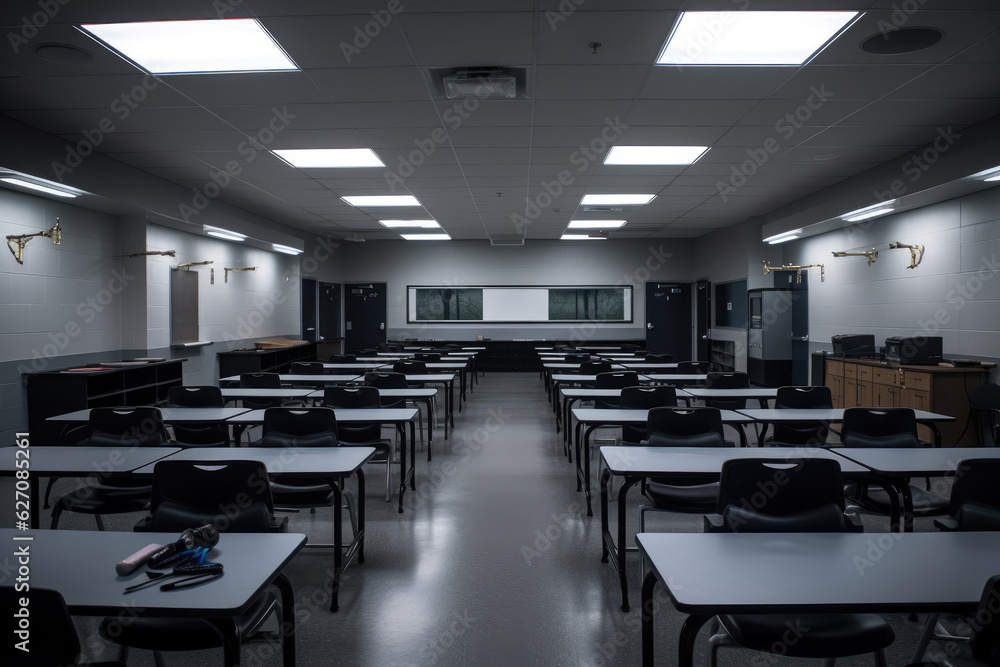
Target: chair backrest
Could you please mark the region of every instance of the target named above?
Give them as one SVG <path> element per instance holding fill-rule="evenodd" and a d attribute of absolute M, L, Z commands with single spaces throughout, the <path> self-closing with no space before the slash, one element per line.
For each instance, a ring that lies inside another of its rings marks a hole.
<path fill-rule="evenodd" d="M 427 367 L 425 361 L 409 360 L 401 360 L 395 362 L 393 365 L 393 371 L 398 373 L 409 374 L 427 374 Z"/>
<path fill-rule="evenodd" d="M 674 359 L 673 355 L 664 353 L 647 353 L 644 358 L 644 361 L 654 363 L 671 363 Z"/>
<path fill-rule="evenodd" d="M 956 519 L 960 530 L 1000 530 L 1000 486 L 997 482 L 1000 478 L 1000 459 L 967 459 L 960 462 L 957 467 L 950 497 L 949 514 Z"/>
<path fill-rule="evenodd" d="M 308 362 L 292 362 L 290 365 L 290 374 L 298 374 L 321 375 L 325 373 L 325 369 L 322 362 L 318 361 L 312 361 Z"/>
<path fill-rule="evenodd" d="M 707 361 L 680 361 L 674 372 L 678 374 L 704 374 L 709 372 L 710 368 L 710 363 Z"/>
<path fill-rule="evenodd" d="M 784 386 L 777 389 L 775 407 L 781 409 L 832 408 L 832 394 L 830 388 L 825 386 Z"/>
<path fill-rule="evenodd" d="M 261 446 L 301 447 L 318 446 L 337 446 L 339 443 L 337 423 L 333 409 L 326 407 L 312 407 L 308 408 L 269 408 L 265 410 L 262 431 Z"/>
<path fill-rule="evenodd" d="M 717 408 L 703 407 L 692 408 L 672 406 L 653 408 L 649 410 L 647 421 L 646 438 L 651 446 L 726 446 L 720 412 Z"/>
<path fill-rule="evenodd" d="M 840 532 L 846 529 L 844 492 L 839 463 L 832 459 L 737 459 L 726 461 L 722 468 L 717 512 L 722 515 L 725 528 L 731 532 Z"/>
<path fill-rule="evenodd" d="M 673 406 L 677 405 L 676 391 L 675 387 L 669 385 L 647 386 L 636 385 L 623 388 L 620 397 L 619 407 L 623 409 L 643 409 L 648 410 L 652 408 Z M 622 424 L 622 443 L 636 444 L 646 438 L 646 424 Z"/>
<path fill-rule="evenodd" d="M 567 353 L 564 359 L 564 363 L 569 363 L 571 364 L 589 362 L 591 359 L 591 355 L 588 353 L 575 353 Z"/>
<path fill-rule="evenodd" d="M 225 403 L 220 387 L 209 385 L 207 386 L 173 386 L 168 389 L 168 405 L 172 407 L 224 407 Z"/>
<path fill-rule="evenodd" d="M 395 372 L 370 372 L 365 374 L 365 384 L 382 389 L 404 389 L 408 387 L 404 373 Z"/>
<path fill-rule="evenodd" d="M 969 399 L 973 417 L 976 421 L 977 436 L 982 438 L 981 428 L 983 421 L 987 424 L 989 440 L 981 443 L 995 446 L 999 444 L 998 439 L 1000 432 L 1000 385 L 992 383 L 984 383 L 972 390 Z"/>
<path fill-rule="evenodd" d="M 333 408 L 360 409 L 371 409 L 384 407 L 381 402 L 379 389 L 373 386 L 358 386 L 354 387 L 336 386 L 327 386 L 324 392 L 324 405 Z M 340 421 L 337 425 L 339 441 L 353 443 L 365 442 L 379 439 L 381 434 L 381 423 L 365 422 L 361 423 Z"/>
<path fill-rule="evenodd" d="M 266 466 L 258 461 L 244 460 L 200 461 L 167 460 L 157 462 L 154 469 L 150 515 L 141 525 L 141 530 L 148 531 L 177 532 L 207 524 L 213 524 L 222 532 L 276 532 L 280 526 L 274 516 L 274 509 Z"/>
<path fill-rule="evenodd" d="M 596 374 L 596 378 L 595 387 L 599 389 L 622 389 L 626 387 L 636 386 L 639 384 L 637 371 L 609 371 Z"/>
<path fill-rule="evenodd" d="M 414 360 L 418 361 L 429 362 L 441 362 L 441 353 L 414 353 Z"/>
<path fill-rule="evenodd" d="M 783 409 L 832 408 L 832 395 L 830 389 L 824 386 L 785 386 L 777 388 L 775 408 Z M 829 434 L 829 423 L 824 421 L 804 421 L 800 422 L 775 422 L 774 427 L 774 442 L 792 445 L 809 444 L 822 444 L 826 442 Z"/>
<path fill-rule="evenodd" d="M 974 620 L 973 628 L 975 632 L 972 642 L 972 658 L 992 667 L 1000 664 L 1000 616 L 997 612 L 1000 607 L 1000 575 L 995 575 L 988 580 L 983 591 Z"/>
<path fill-rule="evenodd" d="M 843 418 L 841 436 L 844 447 L 919 447 L 920 443 L 917 433 L 917 427 L 914 411 L 909 408 L 866 408 L 857 407 L 845 409 Z"/>
<path fill-rule="evenodd" d="M 281 384 L 279 374 L 268 372 L 258 372 L 256 373 L 244 373 L 240 375 L 240 388 L 280 388 Z"/>
<path fill-rule="evenodd" d="M 90 434 L 88 444 L 94 446 L 132 447 L 137 446 L 160 446 L 170 444 L 163 422 L 161 410 L 154 407 L 101 407 L 91 409 L 88 425 Z"/>
<path fill-rule="evenodd" d="M 704 385 L 705 389 L 744 389 L 749 388 L 749 379 L 747 373 L 737 372 L 716 372 L 709 371 Z M 721 410 L 738 410 L 746 407 L 746 398 L 712 398 L 705 401 L 706 406 L 717 408 Z"/>
<path fill-rule="evenodd" d="M 603 373 L 607 373 L 612 371 L 612 365 L 610 361 L 602 360 L 594 360 L 580 363 L 579 373 L 583 375 L 597 375 Z"/>
<path fill-rule="evenodd" d="M 357 355 L 353 354 L 337 354 L 329 356 L 329 361 L 334 363 L 355 362 L 357 359 Z"/>
<path fill-rule="evenodd" d="M 30 616 L 30 653 L 17 649 L 12 635 L 6 640 L 0 653 L 3 657 L 0 663 L 8 667 L 30 667 L 68 665 L 75 665 L 80 655 L 81 647 L 76 629 L 63 596 L 58 591 L 31 585 L 30 592 L 16 591 L 13 586 L 0 586 L 0 606 L 10 615 L 20 608 L 19 598 L 30 598 L 30 605 L 26 608 Z"/>

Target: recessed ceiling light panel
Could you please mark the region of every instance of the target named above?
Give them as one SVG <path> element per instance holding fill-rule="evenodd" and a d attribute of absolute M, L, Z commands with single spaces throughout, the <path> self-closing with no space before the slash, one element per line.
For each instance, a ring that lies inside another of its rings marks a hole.
<path fill-rule="evenodd" d="M 384 207 L 407 206 L 419 206 L 421 205 L 417 199 L 411 195 L 375 195 L 373 196 L 345 196 L 341 198 L 352 206 L 361 207 Z"/>
<path fill-rule="evenodd" d="M 256 19 L 217 19 L 209 20 L 158 21 L 106 24 L 83 24 L 80 28 L 143 69 L 153 74 L 178 74 L 295 70 L 299 69 Z"/>
<path fill-rule="evenodd" d="M 366 148 L 356 149 L 275 149 L 274 153 L 294 167 L 301 168 L 358 168 L 381 167 L 385 166 L 381 159 L 370 149 Z"/>
<path fill-rule="evenodd" d="M 579 234 L 563 234 L 560 238 L 560 240 L 607 240 L 606 236 Z"/>
<path fill-rule="evenodd" d="M 695 11 L 681 13 L 655 64 L 660 65 L 706 65 L 717 66 L 750 65 L 802 65 L 827 44 L 858 16 L 858 11 Z"/>
<path fill-rule="evenodd" d="M 627 205 L 634 205 L 641 206 L 650 202 L 657 195 L 653 194 L 587 194 L 581 199 L 581 206 L 591 205 L 600 206 Z"/>
<path fill-rule="evenodd" d="M 574 220 L 569 223 L 568 228 L 573 229 L 616 229 L 625 224 L 626 220 Z"/>
<path fill-rule="evenodd" d="M 451 240 L 451 237 L 445 233 L 431 234 L 400 234 L 406 240 Z"/>
<path fill-rule="evenodd" d="M 688 165 L 694 163 L 709 149 L 705 146 L 613 146 L 605 157 L 604 164 L 609 165 Z"/>
<path fill-rule="evenodd" d="M 440 226 L 436 220 L 380 220 L 379 223 L 388 228 L 440 228 Z"/>

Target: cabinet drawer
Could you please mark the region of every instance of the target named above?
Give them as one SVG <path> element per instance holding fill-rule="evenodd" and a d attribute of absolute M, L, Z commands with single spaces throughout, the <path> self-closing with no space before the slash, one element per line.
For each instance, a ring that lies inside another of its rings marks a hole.
<path fill-rule="evenodd" d="M 873 370 L 874 370 L 871 366 L 863 365 L 858 365 L 858 376 L 861 381 L 870 382 L 873 380 Z"/>
<path fill-rule="evenodd" d="M 906 372 L 904 378 L 905 386 L 914 390 L 929 391 L 931 387 L 932 379 L 930 374 L 926 373 L 920 373 Z"/>
<path fill-rule="evenodd" d="M 873 368 L 872 381 L 878 384 L 897 386 L 898 384 L 898 373 L 896 370 L 884 368 Z"/>
<path fill-rule="evenodd" d="M 827 360 L 827 367 L 826 369 L 827 375 L 838 376 L 844 376 L 844 363 L 841 361 Z"/>
<path fill-rule="evenodd" d="M 845 378 L 853 379 L 857 379 L 858 375 L 858 365 L 854 363 L 844 363 L 844 374 Z"/>

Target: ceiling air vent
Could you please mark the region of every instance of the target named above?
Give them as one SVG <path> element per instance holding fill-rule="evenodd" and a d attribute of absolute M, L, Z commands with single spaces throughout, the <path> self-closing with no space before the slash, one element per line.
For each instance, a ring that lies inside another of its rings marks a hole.
<path fill-rule="evenodd" d="M 624 208 L 618 207 L 587 206 L 583 207 L 583 212 L 608 213 L 615 213 L 622 212 Z"/>
<path fill-rule="evenodd" d="M 503 67 L 483 67 L 439 68 L 428 70 L 434 83 L 436 97 L 443 100 L 462 99 L 492 100 L 511 99 L 527 99 L 527 68 Z"/>
<path fill-rule="evenodd" d="M 503 237 L 505 236 L 497 236 L 490 239 L 491 246 L 524 246 L 524 238 L 511 236 Z"/>

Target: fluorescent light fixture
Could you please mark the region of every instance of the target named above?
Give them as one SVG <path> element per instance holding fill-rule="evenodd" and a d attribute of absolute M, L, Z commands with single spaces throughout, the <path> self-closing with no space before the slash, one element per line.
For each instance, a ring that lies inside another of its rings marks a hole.
<path fill-rule="evenodd" d="M 818 52 L 858 16 L 858 11 L 691 11 L 681 13 L 656 61 L 657 65 L 789 65 L 801 65 Z"/>
<path fill-rule="evenodd" d="M 203 230 L 207 234 L 214 237 L 234 241 L 245 241 L 246 235 L 221 228 L 208 225 L 204 225 Z"/>
<path fill-rule="evenodd" d="M 436 220 L 426 219 L 428 220 L 379 220 L 380 224 L 388 228 L 423 228 L 427 229 L 432 228 L 440 228 L 440 226 Z"/>
<path fill-rule="evenodd" d="M 1000 165 L 992 168 L 982 171 L 972 175 L 971 178 L 980 179 L 987 182 L 1000 181 Z"/>
<path fill-rule="evenodd" d="M 580 205 L 645 205 L 655 198 L 656 194 L 587 194 L 582 199 Z"/>
<path fill-rule="evenodd" d="M 257 19 L 234 19 L 159 21 L 104 24 L 84 24 L 79 27 L 146 71 L 157 74 L 171 74 L 299 70 Z"/>
<path fill-rule="evenodd" d="M 626 220 L 574 220 L 569 223 L 568 228 L 573 229 L 613 229 L 618 228 L 625 224 Z"/>
<path fill-rule="evenodd" d="M 609 165 L 688 165 L 694 163 L 709 149 L 705 146 L 613 146 L 605 157 L 604 164 Z"/>
<path fill-rule="evenodd" d="M 987 182 L 1000 181 L 1000 171 L 998 171 L 998 172 L 991 176 L 984 179 Z"/>
<path fill-rule="evenodd" d="M 848 222 L 855 222 L 883 215 L 891 212 L 895 209 L 891 206 L 897 199 L 891 199 L 852 211 L 842 215 L 841 218 Z"/>
<path fill-rule="evenodd" d="M 290 255 L 298 255 L 302 253 L 302 250 L 280 244 L 272 243 L 272 249 L 277 252 Z"/>
<path fill-rule="evenodd" d="M 799 237 L 803 229 L 794 229 L 765 238 L 764 241 L 770 244 L 779 244 Z"/>
<path fill-rule="evenodd" d="M 417 199 L 411 195 L 377 195 L 373 196 L 347 196 L 341 197 L 344 201 L 353 206 L 360 207 L 378 207 L 401 206 L 419 206 L 421 205 Z"/>
<path fill-rule="evenodd" d="M 385 167 L 384 163 L 371 149 L 365 148 L 358 149 L 275 149 L 274 153 L 294 167 L 303 168 L 354 168 Z"/>
<path fill-rule="evenodd" d="M 560 238 L 560 240 L 606 240 L 606 237 L 597 235 L 592 236 L 584 234 L 563 234 Z"/>
<path fill-rule="evenodd" d="M 447 233 L 429 234 L 421 234 L 401 234 L 402 238 L 413 241 L 416 240 L 451 240 L 451 237 Z"/>
<path fill-rule="evenodd" d="M 17 177 L 2 177 L 0 180 L 9 184 L 25 188 L 60 197 L 73 198 L 78 197 L 77 193 L 62 189 L 34 182 Z"/>

